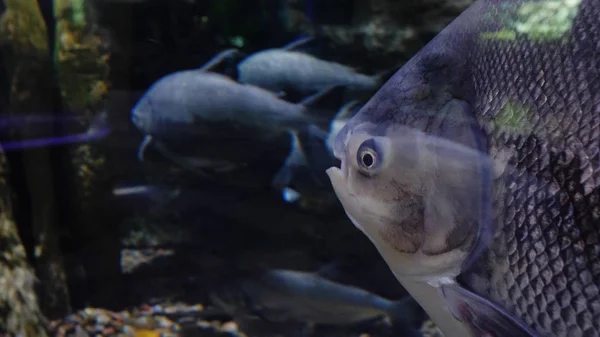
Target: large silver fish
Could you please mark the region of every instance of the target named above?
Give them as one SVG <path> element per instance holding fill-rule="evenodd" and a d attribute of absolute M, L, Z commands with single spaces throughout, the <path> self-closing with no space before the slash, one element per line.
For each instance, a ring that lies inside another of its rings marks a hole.
<path fill-rule="evenodd" d="M 335 190 L 351 221 L 370 238 L 401 283 L 415 297 L 447 336 L 600 336 L 600 0 L 507 1 L 479 0 L 466 10 L 397 72 L 337 136 L 334 149 L 342 167 L 327 170 Z"/>

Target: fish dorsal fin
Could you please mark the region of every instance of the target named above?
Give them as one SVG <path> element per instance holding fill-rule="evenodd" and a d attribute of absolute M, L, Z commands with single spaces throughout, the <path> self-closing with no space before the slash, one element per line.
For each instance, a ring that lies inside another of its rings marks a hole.
<path fill-rule="evenodd" d="M 239 59 L 243 56 L 242 52 L 235 48 L 231 48 L 222 51 L 217 54 L 203 65 L 203 66 L 197 69 L 199 71 L 203 71 L 207 72 L 212 71 L 225 74 L 230 77 L 236 80 L 238 79 L 237 62 L 238 64 Z M 229 60 L 230 64 L 224 64 Z"/>
<path fill-rule="evenodd" d="M 310 44 L 315 42 L 315 38 L 310 36 L 308 37 L 302 37 L 291 42 L 280 48 L 280 49 L 288 51 L 301 51 L 300 49 L 304 48 Z"/>
<path fill-rule="evenodd" d="M 332 86 L 306 98 L 298 103 L 310 109 L 324 109 L 338 111 L 340 105 L 343 100 L 343 96 L 346 90 L 345 86 Z"/>
<path fill-rule="evenodd" d="M 337 282 L 342 279 L 342 269 L 346 266 L 344 262 L 337 260 L 338 261 L 329 262 L 323 265 L 316 270 L 315 274 L 321 277 L 330 281 Z"/>
<path fill-rule="evenodd" d="M 222 51 L 217 54 L 203 65 L 202 67 L 198 68 L 198 70 L 203 71 L 210 71 L 212 70 L 225 60 L 228 59 L 232 58 L 240 54 L 239 50 L 235 48 L 231 48 Z"/>
<path fill-rule="evenodd" d="M 515 337 L 538 337 L 537 334 L 510 314 L 495 304 L 485 299 L 462 287 L 456 282 L 442 284 L 440 287 L 444 297 L 453 315 L 467 326 L 475 337 L 485 336 L 498 337 L 506 336 Z"/>

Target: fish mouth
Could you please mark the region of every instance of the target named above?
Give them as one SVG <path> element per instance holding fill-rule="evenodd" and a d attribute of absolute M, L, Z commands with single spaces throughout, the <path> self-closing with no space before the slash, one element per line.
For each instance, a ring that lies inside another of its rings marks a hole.
<path fill-rule="evenodd" d="M 338 194 L 339 199 L 339 193 L 343 190 L 346 195 L 353 196 L 349 192 L 347 186 L 347 180 L 348 176 L 347 163 L 345 159 L 345 144 L 341 151 L 337 145 L 334 149 L 334 155 L 339 161 L 341 167 L 334 166 L 330 167 L 325 171 L 329 178 L 336 194 Z"/>
<path fill-rule="evenodd" d="M 138 102 L 133 108 L 131 112 L 131 116 L 130 119 L 133 125 L 137 127 L 140 131 L 148 131 L 149 125 L 148 119 L 151 115 L 152 107 L 150 100 L 146 97 L 142 97 Z"/>
<path fill-rule="evenodd" d="M 346 141 L 349 130 L 348 126 L 348 122 L 338 133 L 335 137 L 334 142 L 332 148 L 334 157 L 340 161 L 340 167 L 333 166 L 326 170 L 335 192 L 338 193 L 342 187 L 342 185 L 346 185 L 347 179 L 347 174 L 345 157 L 346 153 Z M 348 190 L 345 187 L 344 190 Z"/>
<path fill-rule="evenodd" d="M 131 116 L 131 123 L 139 129 L 143 129 L 143 119 L 139 116 L 139 112 L 136 110 L 134 110 Z"/>

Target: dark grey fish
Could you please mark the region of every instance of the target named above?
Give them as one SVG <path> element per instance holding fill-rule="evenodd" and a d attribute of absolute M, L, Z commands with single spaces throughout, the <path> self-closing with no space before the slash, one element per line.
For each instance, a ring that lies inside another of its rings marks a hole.
<path fill-rule="evenodd" d="M 600 332 L 600 24 L 600 0 L 520 1 L 478 0 L 400 69 L 340 132 L 333 147 L 342 167 L 327 170 L 337 194 L 352 222 L 368 236 L 403 285 L 420 303 L 447 336 L 599 336 Z"/>
<path fill-rule="evenodd" d="M 340 88 L 331 88 L 308 98 L 299 104 L 294 104 L 281 99 L 269 91 L 249 85 L 240 84 L 223 75 L 209 72 L 203 70 L 180 71 L 166 76 L 157 81 L 138 102 L 131 112 L 132 123 L 147 136 L 140 148 L 139 155 L 141 160 L 148 144 L 154 144 L 159 151 L 172 160 L 192 169 L 215 166 L 226 168 L 230 165 L 242 165 L 256 157 L 256 149 L 281 140 L 289 132 L 308 132 L 310 124 L 328 125 L 335 109 L 327 109 L 328 100 L 333 99 L 337 105 Z"/>
<path fill-rule="evenodd" d="M 289 270 L 277 269 L 264 272 L 255 277 L 245 279 L 211 294 L 211 298 L 214 303 L 233 316 L 242 317 L 254 316 L 271 323 L 292 322 L 300 322 L 312 325 L 320 324 L 329 325 L 348 325 L 386 317 L 396 324 L 401 324 L 410 330 L 410 326 L 414 321 L 419 309 L 410 297 L 397 301 L 391 301 L 359 288 L 330 281 L 313 273 Z"/>
<path fill-rule="evenodd" d="M 295 50 L 301 43 L 293 43 L 286 47 L 263 50 L 250 55 L 240 62 L 237 67 L 239 82 L 255 85 L 274 92 L 284 92 L 291 91 L 304 94 L 311 94 L 325 89 L 332 86 L 343 86 L 355 93 L 373 93 L 390 74 L 389 70 L 375 75 L 367 75 L 359 73 L 352 68 L 338 63 L 324 60 L 304 52 Z"/>

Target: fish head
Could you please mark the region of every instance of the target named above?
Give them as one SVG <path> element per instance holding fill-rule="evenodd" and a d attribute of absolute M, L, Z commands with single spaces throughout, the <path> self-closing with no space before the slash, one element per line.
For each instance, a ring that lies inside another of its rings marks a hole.
<path fill-rule="evenodd" d="M 490 235 L 489 202 L 491 192 L 492 162 L 487 154 L 483 152 L 485 138 L 472 117 L 470 106 L 448 86 L 436 86 L 418 81 L 424 76 L 410 76 L 415 67 L 396 74 L 396 79 L 384 86 L 339 132 L 333 144 L 334 155 L 342 162 L 340 168 L 331 167 L 327 171 L 336 194 L 351 221 L 372 241 L 388 264 L 393 267 L 395 273 L 427 282 L 445 277 L 453 277 L 460 273 L 476 248 L 487 243 L 483 234 Z"/>
<path fill-rule="evenodd" d="M 152 129 L 152 124 L 153 108 L 150 96 L 147 92 L 135 105 L 131 112 L 131 121 L 134 126 L 139 130 L 146 134 L 150 134 Z"/>

